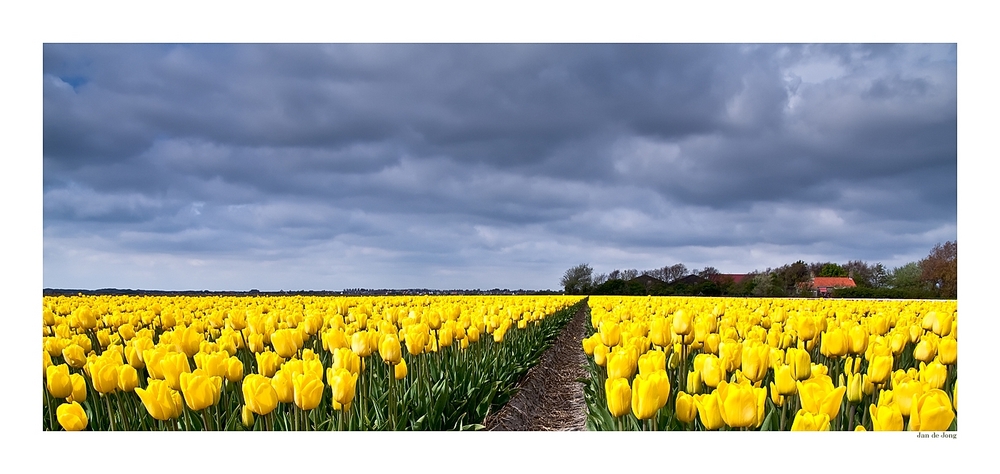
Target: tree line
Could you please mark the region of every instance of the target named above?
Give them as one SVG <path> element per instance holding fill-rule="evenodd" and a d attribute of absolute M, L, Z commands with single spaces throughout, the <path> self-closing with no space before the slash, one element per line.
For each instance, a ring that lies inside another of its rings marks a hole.
<path fill-rule="evenodd" d="M 751 272 L 738 280 L 723 274 L 713 267 L 690 270 L 682 263 L 641 271 L 636 269 L 614 270 L 608 273 L 595 274 L 593 269 L 587 262 L 568 269 L 560 282 L 566 294 L 686 296 L 743 296 L 770 297 L 811 296 L 808 284 L 813 277 L 852 277 L 857 287 L 834 290 L 832 297 L 861 298 L 957 298 L 957 240 L 934 245 L 926 258 L 889 269 L 881 263 L 870 264 L 860 260 L 854 260 L 841 264 L 830 262 L 807 263 L 801 260 L 775 268 Z"/>

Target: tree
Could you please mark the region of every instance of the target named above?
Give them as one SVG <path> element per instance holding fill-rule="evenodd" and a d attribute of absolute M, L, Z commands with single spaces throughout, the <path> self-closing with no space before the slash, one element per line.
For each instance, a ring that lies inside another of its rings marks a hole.
<path fill-rule="evenodd" d="M 817 276 L 824 277 L 841 277 L 848 276 L 848 272 L 844 268 L 839 265 L 835 263 L 825 263 L 821 268 Z"/>
<path fill-rule="evenodd" d="M 621 278 L 626 281 L 632 280 L 633 279 L 639 276 L 639 271 L 636 269 L 630 269 L 623 271 L 621 274 Z"/>
<path fill-rule="evenodd" d="M 679 263 L 668 267 L 664 267 L 664 276 L 663 280 L 668 283 L 680 278 L 686 276 L 688 271 L 685 265 L 681 263 Z"/>
<path fill-rule="evenodd" d="M 921 271 L 920 280 L 931 287 L 940 296 L 946 298 L 957 298 L 957 242 L 948 241 L 943 244 L 936 244 L 928 256 L 919 263 Z"/>
<path fill-rule="evenodd" d="M 592 289 L 593 285 L 592 274 L 593 276 L 593 268 L 588 264 L 584 263 L 567 270 L 562 278 L 561 283 L 565 290 L 565 294 L 584 294 L 588 292 Z"/>
<path fill-rule="evenodd" d="M 902 266 L 895 267 L 889 275 L 888 280 L 888 284 L 891 288 L 908 290 L 913 289 L 919 289 L 921 285 L 920 277 L 922 272 L 918 262 L 910 262 Z"/>
<path fill-rule="evenodd" d="M 709 279 L 714 276 L 721 274 L 715 267 L 709 266 L 701 270 L 696 272 L 697 275 L 703 278 Z"/>
<path fill-rule="evenodd" d="M 869 281 L 870 286 L 874 288 L 884 288 L 887 284 L 889 275 L 886 269 L 881 263 L 877 263 L 872 269 L 871 274 Z"/>

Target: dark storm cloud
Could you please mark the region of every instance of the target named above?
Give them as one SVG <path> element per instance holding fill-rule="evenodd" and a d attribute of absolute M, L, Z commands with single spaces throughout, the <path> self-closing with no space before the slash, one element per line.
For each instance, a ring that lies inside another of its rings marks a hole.
<path fill-rule="evenodd" d="M 425 286 L 554 287 L 565 267 L 582 261 L 648 268 L 683 261 L 691 267 L 713 265 L 725 271 L 747 271 L 810 257 L 839 261 L 861 258 L 902 263 L 924 256 L 934 243 L 955 238 L 957 203 L 956 57 L 954 45 L 497 44 L 185 45 L 46 44 L 43 53 L 45 278 L 47 286 L 134 286 L 109 276 L 118 268 L 158 265 L 172 269 L 161 276 L 135 276 L 149 286 L 184 287 L 184 268 L 197 268 L 206 285 L 222 288 L 253 281 L 280 287 Z M 220 266 L 268 272 L 257 280 L 211 269 Z M 81 270 L 86 255 L 104 255 L 108 269 Z"/>

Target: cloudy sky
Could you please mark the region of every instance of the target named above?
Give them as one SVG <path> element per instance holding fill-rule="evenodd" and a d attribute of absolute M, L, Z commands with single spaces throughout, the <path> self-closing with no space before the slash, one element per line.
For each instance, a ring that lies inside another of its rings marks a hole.
<path fill-rule="evenodd" d="M 957 67 L 954 44 L 48 44 L 43 46 L 43 285 L 47 287 L 247 290 L 375 288 L 556 288 L 565 269 L 587 261 L 598 272 L 684 263 L 690 270 L 712 265 L 724 273 L 750 272 L 793 262 L 864 260 L 892 267 L 923 258 L 936 243 L 957 239 Z"/>

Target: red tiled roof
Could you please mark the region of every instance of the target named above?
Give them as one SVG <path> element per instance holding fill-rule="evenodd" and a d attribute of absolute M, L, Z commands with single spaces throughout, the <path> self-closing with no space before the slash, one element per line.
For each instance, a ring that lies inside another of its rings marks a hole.
<path fill-rule="evenodd" d="M 857 286 L 851 277 L 815 277 L 812 282 L 813 288 L 821 288 L 854 287 Z"/>

